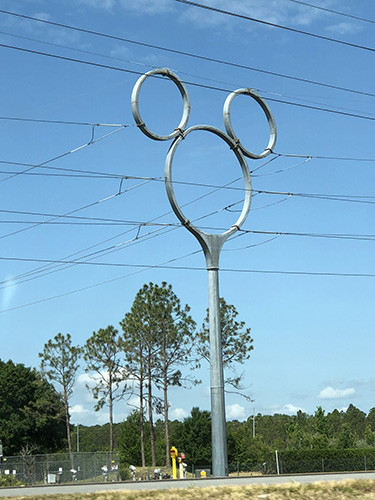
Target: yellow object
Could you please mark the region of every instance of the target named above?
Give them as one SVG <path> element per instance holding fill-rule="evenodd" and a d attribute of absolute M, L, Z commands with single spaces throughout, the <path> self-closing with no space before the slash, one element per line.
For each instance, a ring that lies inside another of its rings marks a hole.
<path fill-rule="evenodd" d="M 200 473 L 201 478 L 206 478 L 206 471 L 204 470 L 203 469 Z"/>
<path fill-rule="evenodd" d="M 172 473 L 173 479 L 177 479 L 176 459 L 178 456 L 178 452 L 176 447 L 172 446 L 170 450 L 170 456 L 172 460 Z"/>

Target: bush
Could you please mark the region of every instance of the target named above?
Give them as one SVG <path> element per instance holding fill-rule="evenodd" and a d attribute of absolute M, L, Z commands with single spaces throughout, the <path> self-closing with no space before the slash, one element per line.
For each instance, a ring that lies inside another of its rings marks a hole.
<path fill-rule="evenodd" d="M 0 487 L 17 486 L 23 486 L 23 483 L 15 478 L 9 475 L 0 475 Z"/>

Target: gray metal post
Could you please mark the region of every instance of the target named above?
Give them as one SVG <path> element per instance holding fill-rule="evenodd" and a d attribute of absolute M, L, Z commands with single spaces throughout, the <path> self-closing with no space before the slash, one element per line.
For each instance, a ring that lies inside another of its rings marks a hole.
<path fill-rule="evenodd" d="M 213 462 L 213 476 L 228 476 L 227 448 L 224 383 L 220 318 L 219 285 L 218 269 L 208 269 L 209 297 L 210 365 L 211 399 L 212 458 Z"/>
<path fill-rule="evenodd" d="M 250 209 L 251 199 L 251 183 L 250 174 L 245 156 L 254 159 L 264 158 L 271 153 L 276 142 L 276 126 L 272 114 L 267 105 L 257 93 L 248 88 L 239 89 L 229 94 L 224 104 L 223 116 L 226 133 L 215 127 L 207 125 L 197 125 L 186 129 L 190 111 L 190 99 L 185 86 L 179 77 L 166 68 L 159 68 L 146 73 L 139 78 L 133 89 L 131 99 L 131 107 L 134 120 L 141 131 L 150 139 L 161 141 L 174 139 L 166 157 L 165 168 L 165 185 L 168 198 L 174 213 L 180 221 L 198 240 L 204 253 L 208 272 L 209 294 L 210 365 L 211 394 L 212 442 L 213 476 L 218 477 L 228 475 L 226 428 L 224 383 L 220 323 L 219 279 L 218 277 L 220 252 L 225 241 L 239 230 L 245 221 Z M 226 142 L 237 158 L 241 168 L 244 181 L 244 201 L 241 213 L 236 222 L 226 231 L 220 234 L 209 234 L 197 228 L 183 213 L 175 197 L 172 180 L 172 165 L 175 152 L 180 142 L 193 131 L 205 131 L 214 134 Z M 168 135 L 160 135 L 153 132 L 146 126 L 140 114 L 139 107 L 139 97 L 141 86 L 148 77 L 157 75 L 165 76 L 175 83 L 182 97 L 183 103 L 183 114 L 179 125 Z M 260 105 L 267 118 L 270 131 L 270 138 L 267 146 L 261 154 L 256 154 L 245 149 L 236 135 L 232 126 L 230 115 L 230 109 L 233 99 L 240 94 L 248 95 Z"/>

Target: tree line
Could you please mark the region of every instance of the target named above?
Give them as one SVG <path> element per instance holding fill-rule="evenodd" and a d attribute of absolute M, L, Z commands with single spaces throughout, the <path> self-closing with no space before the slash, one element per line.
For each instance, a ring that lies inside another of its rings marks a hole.
<path fill-rule="evenodd" d="M 351 403 L 346 410 L 335 410 L 327 413 L 319 406 L 312 416 L 300 410 L 294 415 L 281 414 L 265 415 L 258 413 L 255 417 L 255 436 L 253 436 L 253 415 L 243 421 L 233 420 L 227 422 L 228 452 L 228 460 L 230 464 L 242 464 L 261 463 L 274 459 L 276 449 L 283 454 L 288 453 L 296 456 L 300 453 L 305 456 L 315 452 L 320 456 L 342 450 L 375 450 L 375 407 L 366 414 Z M 170 442 L 186 455 L 185 461 L 196 466 L 207 466 L 211 464 L 211 420 L 209 411 L 193 408 L 190 415 L 181 421 L 173 420 L 169 422 Z M 139 426 L 140 418 L 139 411 L 134 410 L 124 421 L 114 425 L 114 446 L 120 453 L 122 464 L 141 466 Z M 108 423 L 102 426 L 80 427 L 80 450 L 85 451 L 108 450 Z M 165 445 L 164 423 L 162 419 L 157 419 L 154 424 L 155 428 L 155 443 L 156 461 L 158 465 L 163 464 Z M 150 443 L 146 442 L 145 452 L 146 456 L 146 465 L 151 465 L 151 456 Z M 146 419 L 144 428 L 148 431 L 149 423 Z"/>
<path fill-rule="evenodd" d="M 241 422 L 234 420 L 227 422 L 228 450 L 229 463 L 263 462 L 274 457 L 274 450 L 291 452 L 358 449 L 375 448 L 375 407 L 367 413 L 350 404 L 345 411 L 336 409 L 326 414 L 320 406 L 312 416 L 300 410 L 294 415 L 279 414 L 269 415 L 255 414 L 255 436 L 253 436 L 253 415 Z M 30 445 L 36 454 L 62 451 L 67 447 L 63 398 L 39 371 L 11 361 L 6 362 L 0 361 L 0 438 L 3 442 L 5 455 L 14 455 Z M 169 442 L 185 453 L 187 463 L 197 465 L 209 465 L 211 461 L 211 423 L 209 411 L 193 408 L 190 415 L 182 420 L 169 420 Z M 124 421 L 113 425 L 113 449 L 120 452 L 121 462 L 126 465 L 142 466 L 140 424 L 141 418 L 139 409 L 132 411 Z M 101 426 L 80 426 L 80 452 L 109 451 L 109 423 Z M 165 427 L 163 418 L 157 418 L 154 424 L 154 444 L 156 465 L 165 463 Z M 146 438 L 144 450 L 146 465 L 152 465 L 152 460 L 150 440 Z M 76 452 L 76 428 L 70 425 L 72 450 Z M 143 421 L 145 435 L 149 435 L 150 421 L 145 413 Z"/>
<path fill-rule="evenodd" d="M 114 434 L 113 409 L 116 401 L 125 400 L 128 404 L 136 398 L 137 431 L 131 430 L 140 438 L 137 446 L 140 457 L 139 464 L 145 466 L 149 457 L 152 467 L 159 461 L 155 432 L 160 430 L 160 421 L 163 421 L 163 437 L 164 459 L 166 466 L 170 465 L 170 445 L 169 390 L 171 386 L 191 387 L 201 382 L 193 376 L 192 368 L 197 368 L 205 361 L 209 361 L 209 344 L 208 313 L 200 330 L 190 314 L 189 305 L 182 306 L 171 285 L 163 282 L 159 285 L 153 283 L 145 284 L 137 293 L 130 310 L 119 323 L 121 331 L 110 325 L 93 332 L 83 346 L 73 345 L 71 335 L 59 333 L 45 344 L 41 353 L 41 370 L 29 369 L 22 365 L 0 362 L 0 433 L 7 454 L 20 452 L 20 447 L 31 444 L 37 452 L 53 451 L 52 447 L 59 448 L 64 440 L 62 430 L 64 425 L 68 452 L 73 462 L 72 427 L 70 421 L 70 403 L 79 367 L 83 361 L 84 370 L 92 377 L 92 383 L 87 386 L 96 401 L 95 410 L 108 406 L 108 449 L 111 454 L 114 449 Z M 236 366 L 249 358 L 253 345 L 250 330 L 243 321 L 238 321 L 236 308 L 221 298 L 221 320 L 224 366 L 226 373 L 226 384 L 248 398 L 242 385 L 242 376 L 236 372 Z M 19 381 L 15 394 L 14 405 L 6 399 L 7 390 L 16 386 Z M 56 436 L 56 442 L 45 435 L 46 443 L 39 439 L 45 428 L 51 430 L 51 436 Z M 156 426 L 154 420 L 155 415 L 161 415 Z M 12 413 L 16 405 L 18 411 Z"/>

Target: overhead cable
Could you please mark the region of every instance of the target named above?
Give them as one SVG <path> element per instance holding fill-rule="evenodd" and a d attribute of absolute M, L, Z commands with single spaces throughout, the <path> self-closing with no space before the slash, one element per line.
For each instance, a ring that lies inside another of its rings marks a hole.
<path fill-rule="evenodd" d="M 55 124 L 64 125 L 76 125 L 94 127 L 121 127 L 125 128 L 130 126 L 123 124 L 99 123 L 83 122 L 75 121 L 53 120 L 48 119 L 44 119 L 28 118 L 20 117 L 0 116 L 0 120 L 9 121 L 15 121 L 37 123 Z"/>
<path fill-rule="evenodd" d="M 44 166 L 47 164 L 77 152 L 98 142 L 120 131 L 128 126 L 121 126 L 113 131 L 110 132 L 98 138 L 94 139 L 94 135 L 95 125 L 92 125 L 92 132 L 90 140 L 86 143 L 80 146 L 49 159 L 39 164 L 31 166 L 21 172 L 17 172 L 7 177 L 0 180 L 0 183 L 4 182 L 19 175 L 30 171 L 36 168 Z"/>
<path fill-rule="evenodd" d="M 234 12 L 221 9 L 188 0 L 175 0 L 176 2 L 195 7 L 226 15 L 246 20 L 281 29 L 291 32 L 296 33 L 331 42 L 371 52 L 375 52 L 375 48 L 354 43 L 306 31 L 286 26 L 268 21 L 263 20 Z"/>
<path fill-rule="evenodd" d="M 25 48 L 6 44 L 0 43 L 0 47 L 6 48 L 23 52 L 49 57 L 66 61 L 78 63 L 101 68 L 114 70 L 141 76 L 144 73 L 137 71 L 88 61 L 59 55 Z M 266 99 L 270 101 L 293 106 L 319 111 L 345 116 L 368 120 L 375 121 L 375 116 L 372 116 L 342 111 L 299 103 L 268 97 Z M 230 90 L 219 87 L 192 82 L 184 80 L 185 84 L 201 88 L 223 92 L 228 93 L 232 91 Z"/>
<path fill-rule="evenodd" d="M 347 13 L 316 5 L 305 2 L 298 0 L 288 0 L 288 1 L 305 6 L 306 6 L 319 10 L 331 13 L 349 18 L 356 20 L 365 22 L 373 24 L 375 24 L 375 20 L 370 19 L 357 16 Z"/>
<path fill-rule="evenodd" d="M 178 270 L 201 271 L 206 271 L 206 267 L 180 266 L 173 266 L 158 264 L 133 264 L 120 262 L 116 263 L 110 262 L 98 262 L 75 260 L 57 260 L 51 259 L 29 258 L 0 257 L 0 260 L 7 261 L 37 262 L 67 264 L 96 266 L 113 267 L 143 268 L 152 269 L 167 269 Z M 246 273 L 277 274 L 296 275 L 322 276 L 353 277 L 368 277 L 375 278 L 375 273 L 370 273 L 328 272 L 320 271 L 316 272 L 304 271 L 267 270 L 231 268 L 220 268 L 223 272 Z"/>
<path fill-rule="evenodd" d="M 123 37 L 75 26 L 64 24 L 36 17 L 0 9 L 0 13 L 46 24 L 88 34 L 115 40 L 171 53 L 202 60 L 239 68 L 292 80 L 342 91 L 371 97 L 375 97 L 375 94 L 330 84 L 281 73 L 259 68 L 249 66 L 198 54 L 186 51 L 179 50 L 161 46 L 136 40 L 128 39 Z M 112 66 L 111 69 L 117 69 Z"/>

